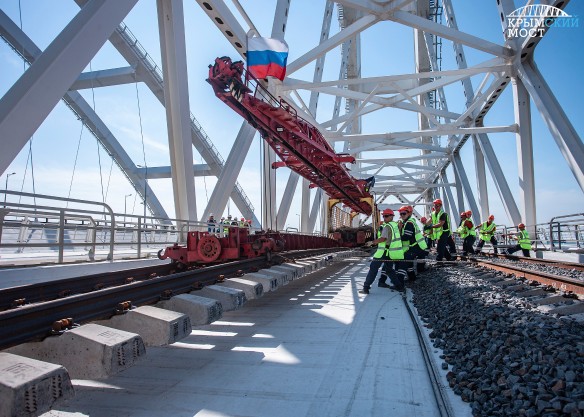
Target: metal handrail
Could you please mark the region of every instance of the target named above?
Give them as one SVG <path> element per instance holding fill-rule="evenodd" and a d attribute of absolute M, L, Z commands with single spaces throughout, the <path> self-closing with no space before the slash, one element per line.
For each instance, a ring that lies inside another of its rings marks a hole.
<path fill-rule="evenodd" d="M 530 239 L 532 243 L 532 250 L 548 250 L 552 251 L 573 249 L 582 250 L 584 247 L 584 213 L 577 213 L 568 215 L 556 216 L 546 223 L 526 224 L 526 230 L 530 231 Z M 512 244 L 508 236 L 518 232 L 519 230 L 517 226 L 498 225 L 495 232 L 495 236 L 499 242 L 499 245 L 504 247 Z"/>
<path fill-rule="evenodd" d="M 526 225 L 526 229 L 534 233 L 530 234 L 531 242 L 535 245 L 534 250 L 537 250 L 540 244 L 544 250 L 556 251 L 575 248 L 580 249 L 584 248 L 584 213 L 577 213 L 567 215 L 555 216 L 549 222 L 530 225 Z M 517 226 L 509 227 L 505 226 L 501 226 L 504 230 L 504 234 L 515 233 L 519 230 Z M 545 246 L 547 242 L 549 247 Z"/>
<path fill-rule="evenodd" d="M 108 204 L 100 202 L 91 202 L 84 200 L 58 197 L 31 193 L 2 190 L 5 196 L 12 195 L 23 197 L 29 197 L 35 199 L 42 199 L 65 202 L 68 204 L 73 203 L 98 206 L 102 207 L 103 211 L 75 209 L 77 208 L 40 206 L 27 204 L 4 202 L 4 207 L 2 217 L 2 224 L 6 214 L 9 214 L 8 205 L 17 208 L 51 210 L 59 212 L 59 263 L 63 262 L 63 240 L 64 230 L 66 226 L 65 221 L 65 211 L 70 211 L 76 213 L 93 214 L 97 214 L 105 217 L 105 212 L 107 211 L 111 220 L 110 231 L 109 251 L 107 257 L 108 260 L 113 260 L 114 248 L 115 218 L 114 212 Z"/>
<path fill-rule="evenodd" d="M 577 213 L 575 214 L 565 215 L 553 217 L 549 222 L 550 246 L 552 251 L 556 251 L 556 242 L 554 230 L 554 226 L 557 234 L 557 249 L 562 251 L 562 244 L 563 240 L 567 242 L 571 240 L 563 239 L 563 229 L 566 233 L 571 233 L 569 229 L 570 226 L 574 226 L 574 231 L 573 233 L 574 237 L 573 241 L 575 242 L 577 248 L 581 248 L 583 244 L 580 240 L 581 235 L 579 232 L 580 228 L 584 225 L 584 213 Z M 560 222 L 559 219 L 571 219 L 571 220 Z M 566 226 L 569 230 L 565 230 Z"/>
<path fill-rule="evenodd" d="M 93 201 L 55 197 L 37 194 L 0 190 L 0 195 L 11 196 L 4 204 L 0 203 L 0 254 L 3 263 L 31 263 L 31 256 L 41 260 L 34 263 L 44 263 L 53 262 L 64 263 L 67 256 L 67 261 L 76 260 L 81 256 L 90 261 L 103 260 L 103 252 L 99 257 L 96 251 L 102 246 L 107 246 L 108 250 L 106 260 L 113 260 L 115 254 L 119 257 L 141 258 L 145 257 L 144 248 L 159 250 L 176 243 L 186 244 L 187 231 L 208 231 L 209 223 L 159 217 L 145 217 L 141 215 L 114 213 L 107 204 Z M 37 206 L 36 201 L 45 203 L 44 199 L 54 202 Z M 84 247 L 83 253 L 72 249 Z M 82 208 L 87 205 L 96 207 Z"/>

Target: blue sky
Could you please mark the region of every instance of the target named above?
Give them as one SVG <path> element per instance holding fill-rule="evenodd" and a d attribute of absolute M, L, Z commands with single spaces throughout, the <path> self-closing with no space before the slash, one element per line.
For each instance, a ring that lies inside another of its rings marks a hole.
<path fill-rule="evenodd" d="M 126 201 L 128 212 L 140 213 L 142 209 L 133 190 L 105 152 L 99 151 L 95 140 L 63 103 L 59 103 L 32 138 L 32 157 L 36 192 L 99 201 L 107 193 L 106 201 L 118 212 L 123 212 Z M 144 84 L 121 86 L 83 91 L 82 95 L 90 102 L 136 163 L 143 164 L 142 145 L 144 143 L 147 166 L 169 165 L 164 110 Z M 191 110 L 226 160 L 242 120 L 215 97 L 205 80 L 208 66 L 216 56 L 229 55 L 236 57 L 232 48 L 193 0 L 184 3 Z M 538 66 L 577 132 L 582 136 L 584 125 L 580 102 L 584 94 L 581 72 L 584 62 L 578 47 L 584 37 L 580 27 L 551 30 L 538 46 L 535 55 Z M 557 215 L 583 212 L 584 197 L 533 103 L 532 114 L 538 222 L 544 222 Z M 381 22 L 362 34 L 362 77 L 414 72 L 412 30 L 391 22 Z M 0 6 L 19 26 L 22 15 L 22 27 L 41 49 L 45 48 L 79 10 L 73 1 L 2 0 Z M 289 63 L 316 44 L 320 32 L 324 2 L 292 0 L 286 38 L 290 48 Z M 459 29 L 499 44 L 503 44 L 495 1 L 453 0 Z M 155 2 L 141 0 L 124 21 L 156 62 L 160 62 Z M 515 134 L 498 132 L 490 137 L 512 191 L 518 196 L 516 145 Z M 370 133 L 415 130 L 415 115 L 389 111 L 363 119 L 363 131 Z M 255 207 L 258 218 L 260 205 L 259 138 L 255 138 L 239 180 Z M 23 63 L 3 41 L 0 45 L 0 95 L 4 94 L 24 71 Z M 33 188 L 29 154 L 27 146 L 0 179 L 3 186 L 7 173 L 16 172 L 10 179 L 9 188 L 31 192 Z M 261 35 L 270 36 L 275 1 L 242 1 Z M 511 88 L 507 89 L 485 119 L 485 125 L 506 125 L 514 122 Z M 127 65 L 112 46 L 106 44 L 86 69 L 98 70 Z M 169 214 L 174 215 L 170 180 L 150 180 L 151 184 Z M 198 210 L 201 214 L 216 181 L 215 177 L 196 178 Z M 490 209 L 501 223 L 508 223 L 494 186 L 489 178 Z M 447 89 L 450 110 L 461 111 L 464 106 L 459 85 Z M 339 50 L 327 57 L 324 80 L 338 77 Z M 474 166 L 470 142 L 461 150 L 467 173 L 474 184 Z M 443 69 L 454 69 L 451 42 L 443 41 Z M 484 53 L 465 48 L 470 66 L 491 58 Z M 565 10 L 572 15 L 583 16 L 583 2 L 572 1 Z M 283 169 L 277 172 L 277 194 L 282 195 L 288 172 Z M 317 119 L 330 115 L 332 99 L 323 98 Z M 299 201 L 294 201 L 287 225 L 297 227 Z M 294 74 L 294 78 L 312 80 L 313 66 L 308 66 Z M 231 203 L 231 214 L 239 215 L 237 208 Z M 475 76 L 472 80 L 475 88 L 481 80 Z M 195 150 L 195 162 L 202 162 Z"/>

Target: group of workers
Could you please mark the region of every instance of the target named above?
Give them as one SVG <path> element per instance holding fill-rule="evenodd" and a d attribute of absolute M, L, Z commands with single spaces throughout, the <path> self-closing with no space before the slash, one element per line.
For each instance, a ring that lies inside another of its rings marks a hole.
<path fill-rule="evenodd" d="M 494 222 L 495 217 L 491 214 L 485 222 L 475 225 L 472 216 L 472 211 L 468 210 L 460 213 L 460 221 L 455 233 L 463 240 L 462 253 L 463 256 L 481 253 L 483 247 L 486 242 L 490 242 L 493 247 L 494 253 L 497 254 L 499 244 L 495 236 L 497 226 Z M 434 229 L 443 225 L 443 235 L 447 233 L 448 237 L 444 238 L 438 232 L 438 238 L 435 231 L 426 234 L 430 240 L 437 240 L 437 260 L 441 261 L 445 256 L 448 261 L 451 257 L 446 248 L 445 241 L 448 245 L 451 253 L 455 253 L 455 249 L 454 240 L 450 231 L 448 215 L 442 211 L 442 201 L 439 199 L 433 201 L 432 219 L 421 218 L 425 231 Z M 525 229 L 525 225 L 521 222 L 517 227 L 519 232 L 502 235 L 505 237 L 509 237 L 517 240 L 517 244 L 507 249 L 504 253 L 509 254 L 522 250 L 524 256 L 529 257 L 531 248 L 531 241 L 528 233 Z M 474 245 L 476 240 L 477 232 L 479 240 L 475 250 Z"/>
<path fill-rule="evenodd" d="M 406 277 L 411 280 L 415 279 L 416 273 L 414 266 L 414 260 L 419 259 L 418 271 L 426 268 L 423 260 L 429 253 L 427 249 L 436 244 L 437 255 L 436 260 L 439 266 L 445 258 L 449 262 L 456 251 L 449 215 L 443 211 L 442 201 L 436 198 L 433 202 L 431 218 L 421 217 L 422 230 L 412 216 L 413 210 L 412 206 L 402 206 L 399 210 L 400 220 L 394 221 L 394 212 L 390 208 L 382 211 L 383 220 L 377 232 L 376 238 L 368 243 L 367 246 L 377 245 L 370 268 L 360 293 L 368 294 L 380 268 L 383 268 L 378 283 L 378 287 L 395 289 L 403 292 Z M 475 226 L 470 210 L 461 213 L 459 226 L 455 231 L 463 241 L 462 250 L 462 256 L 480 253 L 485 243 L 489 242 L 493 245 L 494 253 L 498 253 L 498 242 L 495 236 L 496 227 L 493 214 L 484 222 Z M 524 256 L 530 257 L 531 241 L 523 223 L 519 223 L 518 232 L 503 235 L 517 239 L 517 244 L 507 249 L 505 253 L 510 254 L 522 250 Z M 478 231 L 479 241 L 475 250 L 474 245 Z M 387 278 L 390 278 L 392 285 L 387 285 Z"/>
<path fill-rule="evenodd" d="M 222 217 L 218 223 L 211 213 L 208 220 L 207 219 L 209 233 L 219 233 L 228 234 L 229 227 L 251 227 L 252 221 L 251 219 L 247 220 L 243 217 L 238 221 L 236 217 L 232 217 L 231 215 L 226 216 L 228 218 Z"/>
<path fill-rule="evenodd" d="M 368 242 L 367 246 L 377 245 L 377 249 L 373 255 L 373 259 L 362 289 L 359 293 L 368 294 L 380 268 L 383 268 L 377 287 L 395 289 L 402 292 L 405 288 L 405 281 L 406 277 L 411 280 L 415 279 L 414 260 L 423 259 L 428 255 L 426 240 L 412 215 L 413 211 L 413 206 L 402 206 L 398 211 L 400 217 L 399 221 L 394 221 L 394 210 L 386 209 L 382 212 L 383 220 L 378 230 L 376 239 Z M 391 281 L 392 285 L 387 284 L 387 278 Z M 423 269 L 423 263 L 419 269 Z"/>

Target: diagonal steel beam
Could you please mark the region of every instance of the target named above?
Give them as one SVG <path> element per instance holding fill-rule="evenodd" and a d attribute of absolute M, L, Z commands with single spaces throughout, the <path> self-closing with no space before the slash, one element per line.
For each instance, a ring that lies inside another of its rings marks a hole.
<path fill-rule="evenodd" d="M 113 134 L 85 99 L 77 91 L 67 91 L 62 98 L 65 102 L 88 128 L 116 163 L 143 200 L 147 194 L 147 204 L 155 217 L 170 218 L 153 191 L 148 184 L 145 176 L 145 172 L 137 168 L 133 161 Z M 0 34 L 31 65 L 42 53 L 38 46 L 0 9 Z"/>
<path fill-rule="evenodd" d="M 0 100 L 0 138 L 3 150 L 0 154 L 0 172 L 4 172 L 59 101 L 107 40 L 116 27 L 135 5 L 138 0 L 120 0 L 113 2 L 93 1 L 84 6 L 43 52 L 29 69 L 23 74 Z"/>
<path fill-rule="evenodd" d="M 294 61 L 288 64 L 286 71 L 288 75 L 293 73 L 307 65 L 322 55 L 346 41 L 367 28 L 375 24 L 378 20 L 377 16 L 367 15 L 360 18 L 360 19 L 332 37 L 331 37 Z"/>
<path fill-rule="evenodd" d="M 557 145 L 565 159 L 581 189 L 584 191 L 584 144 L 563 110 L 550 88 L 532 60 L 528 60 L 517 66 L 518 74 L 534 102 Z"/>
<path fill-rule="evenodd" d="M 434 22 L 407 12 L 401 11 L 395 11 L 389 18 L 389 19 L 408 26 L 425 31 L 460 44 L 498 56 L 505 57 L 511 56 L 512 52 L 510 48 L 496 44 L 491 42 L 443 25 Z"/>

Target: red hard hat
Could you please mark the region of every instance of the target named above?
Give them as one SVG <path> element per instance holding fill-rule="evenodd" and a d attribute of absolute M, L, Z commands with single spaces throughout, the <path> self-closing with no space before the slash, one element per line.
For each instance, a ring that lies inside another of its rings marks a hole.
<path fill-rule="evenodd" d="M 423 217 L 420 219 L 422 223 L 426 223 L 427 219 L 426 217 Z"/>
<path fill-rule="evenodd" d="M 526 226 L 522 223 L 521 222 L 518 226 L 519 229 L 524 229 L 525 227 Z"/>
<path fill-rule="evenodd" d="M 391 209 L 385 209 L 384 211 L 383 209 L 382 215 L 394 215 L 394 211 Z"/>
<path fill-rule="evenodd" d="M 470 210 L 466 211 L 466 215 L 467 217 L 471 217 L 472 216 L 472 212 L 473 211 Z"/>
<path fill-rule="evenodd" d="M 467 213 L 465 212 L 461 212 L 460 215 L 462 217 L 466 217 L 467 215 Z"/>
<path fill-rule="evenodd" d="M 410 206 L 404 206 L 400 207 L 398 211 L 401 212 L 413 213 L 412 212 L 412 207 Z"/>
<path fill-rule="evenodd" d="M 437 204 L 442 205 L 442 200 L 440 199 L 435 199 L 433 202 L 433 204 Z"/>
<path fill-rule="evenodd" d="M 493 216 L 495 215 L 491 215 L 487 218 L 490 220 L 494 220 L 495 217 Z"/>

